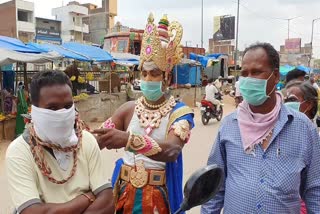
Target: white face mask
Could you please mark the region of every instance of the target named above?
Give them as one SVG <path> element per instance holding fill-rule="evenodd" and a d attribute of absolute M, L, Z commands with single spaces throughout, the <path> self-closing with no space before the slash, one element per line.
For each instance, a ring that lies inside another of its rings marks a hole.
<path fill-rule="evenodd" d="M 31 114 L 31 118 L 33 123 L 34 129 L 38 137 L 44 142 L 59 145 L 62 147 L 67 147 L 78 144 L 78 139 L 75 133 L 74 126 L 76 113 L 74 104 L 71 108 L 67 109 L 62 109 L 55 111 L 34 106 L 32 106 Z M 54 153 L 59 165 L 63 170 L 67 170 L 69 164 L 69 160 L 72 158 L 72 153 L 68 153 L 60 152 L 53 150 Z"/>

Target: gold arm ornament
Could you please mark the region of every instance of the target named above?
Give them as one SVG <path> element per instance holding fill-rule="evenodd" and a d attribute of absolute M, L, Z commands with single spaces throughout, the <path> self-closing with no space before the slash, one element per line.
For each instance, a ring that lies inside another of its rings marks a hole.
<path fill-rule="evenodd" d="M 175 122 L 172 126 L 173 131 L 174 129 L 174 134 L 178 137 L 183 141 L 186 141 L 190 136 L 190 125 L 188 121 L 186 120 L 181 120 L 177 122 Z"/>
<path fill-rule="evenodd" d="M 129 137 L 125 150 L 128 151 L 132 152 L 136 154 L 138 153 L 147 156 L 152 156 L 157 154 L 161 152 L 162 150 L 158 143 L 150 137 L 148 136 L 135 135 L 130 131 Z"/>

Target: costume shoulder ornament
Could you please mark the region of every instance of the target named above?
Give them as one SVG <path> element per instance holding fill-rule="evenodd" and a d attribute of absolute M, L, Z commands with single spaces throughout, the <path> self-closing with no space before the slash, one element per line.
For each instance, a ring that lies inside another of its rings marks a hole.
<path fill-rule="evenodd" d="M 176 22 L 169 23 L 166 14 L 160 21 L 158 27 L 154 24 L 154 18 L 152 14 L 150 14 L 148 20 L 143 36 L 139 68 L 142 69 L 144 62 L 148 62 L 152 61 L 157 65 L 159 69 L 168 73 L 171 72 L 173 67 L 181 61 L 183 54 L 182 49 L 180 43 L 182 39 L 183 33 L 183 29 L 180 23 Z"/>

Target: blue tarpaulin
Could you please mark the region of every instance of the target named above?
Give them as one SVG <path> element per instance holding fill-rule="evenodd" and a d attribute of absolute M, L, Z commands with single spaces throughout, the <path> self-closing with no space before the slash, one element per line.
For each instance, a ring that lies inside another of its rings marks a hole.
<path fill-rule="evenodd" d="M 42 44 L 32 43 L 28 43 L 28 47 L 32 47 L 44 52 L 49 52 L 51 51 L 56 52 L 63 57 L 66 58 L 74 59 L 80 61 L 92 61 L 91 59 L 82 55 L 80 55 L 64 48 L 60 46 L 51 44 Z"/>
<path fill-rule="evenodd" d="M 205 56 L 199 55 L 192 53 L 190 53 L 190 59 L 193 60 L 200 62 L 203 67 L 207 67 L 208 66 L 208 62 L 211 60 L 217 61 L 216 60 L 221 56 L 225 54 L 216 53 L 218 54 L 212 54 Z"/>
<path fill-rule="evenodd" d="M 180 85 L 189 84 L 194 85 L 198 85 L 202 82 L 200 81 L 201 75 L 201 70 L 199 66 L 191 66 L 188 64 L 179 64 L 181 65 L 177 65 L 177 72 L 178 70 L 177 81 L 176 78 L 176 70 L 174 67 L 173 72 L 173 79 L 174 83 L 176 83 Z"/>
<path fill-rule="evenodd" d="M 280 66 L 280 75 L 282 76 L 286 76 L 288 73 L 289 72 L 295 68 L 294 66 L 286 65 L 282 66 Z"/>
<path fill-rule="evenodd" d="M 295 67 L 296 66 L 285 65 L 284 66 L 280 66 L 280 72 L 281 76 L 286 76 L 288 73 L 289 72 L 295 69 L 296 68 L 307 73 L 309 73 L 311 70 L 311 68 L 304 66 L 300 65 Z"/>
<path fill-rule="evenodd" d="M 0 48 L 9 50 L 14 51 L 26 53 L 41 53 L 41 51 L 32 47 L 29 47 L 26 45 L 21 41 L 17 39 L 9 37 L 1 36 L 0 37 Z"/>
<path fill-rule="evenodd" d="M 207 57 L 217 59 L 221 56 L 226 55 L 224 54 L 219 53 L 215 53 L 213 54 L 209 54 L 205 56 Z"/>
<path fill-rule="evenodd" d="M 86 45 L 78 43 L 72 42 L 68 42 L 70 43 L 64 43 L 62 46 L 67 49 L 76 53 L 87 57 L 88 58 L 92 59 L 92 61 L 101 62 L 108 62 L 113 61 L 113 59 L 111 55 L 106 51 L 100 48 L 94 46 Z"/>
<path fill-rule="evenodd" d="M 308 73 L 311 71 L 311 68 L 301 65 L 297 66 L 296 68 L 305 72 Z"/>

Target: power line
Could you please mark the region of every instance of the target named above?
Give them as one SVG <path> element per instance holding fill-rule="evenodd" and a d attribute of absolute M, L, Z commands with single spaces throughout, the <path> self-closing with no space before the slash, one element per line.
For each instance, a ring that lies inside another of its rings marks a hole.
<path fill-rule="evenodd" d="M 259 17 L 269 21 L 269 22 L 274 23 L 272 20 L 287 20 L 289 19 L 274 17 L 270 17 L 262 15 L 254 11 L 243 4 L 240 3 L 241 6 L 253 14 Z M 297 34 L 301 36 L 306 36 L 301 33 L 293 31 L 294 30 L 289 29 L 290 32 Z M 284 27 L 279 27 L 286 30 L 287 32 L 288 30 L 288 28 Z"/>

